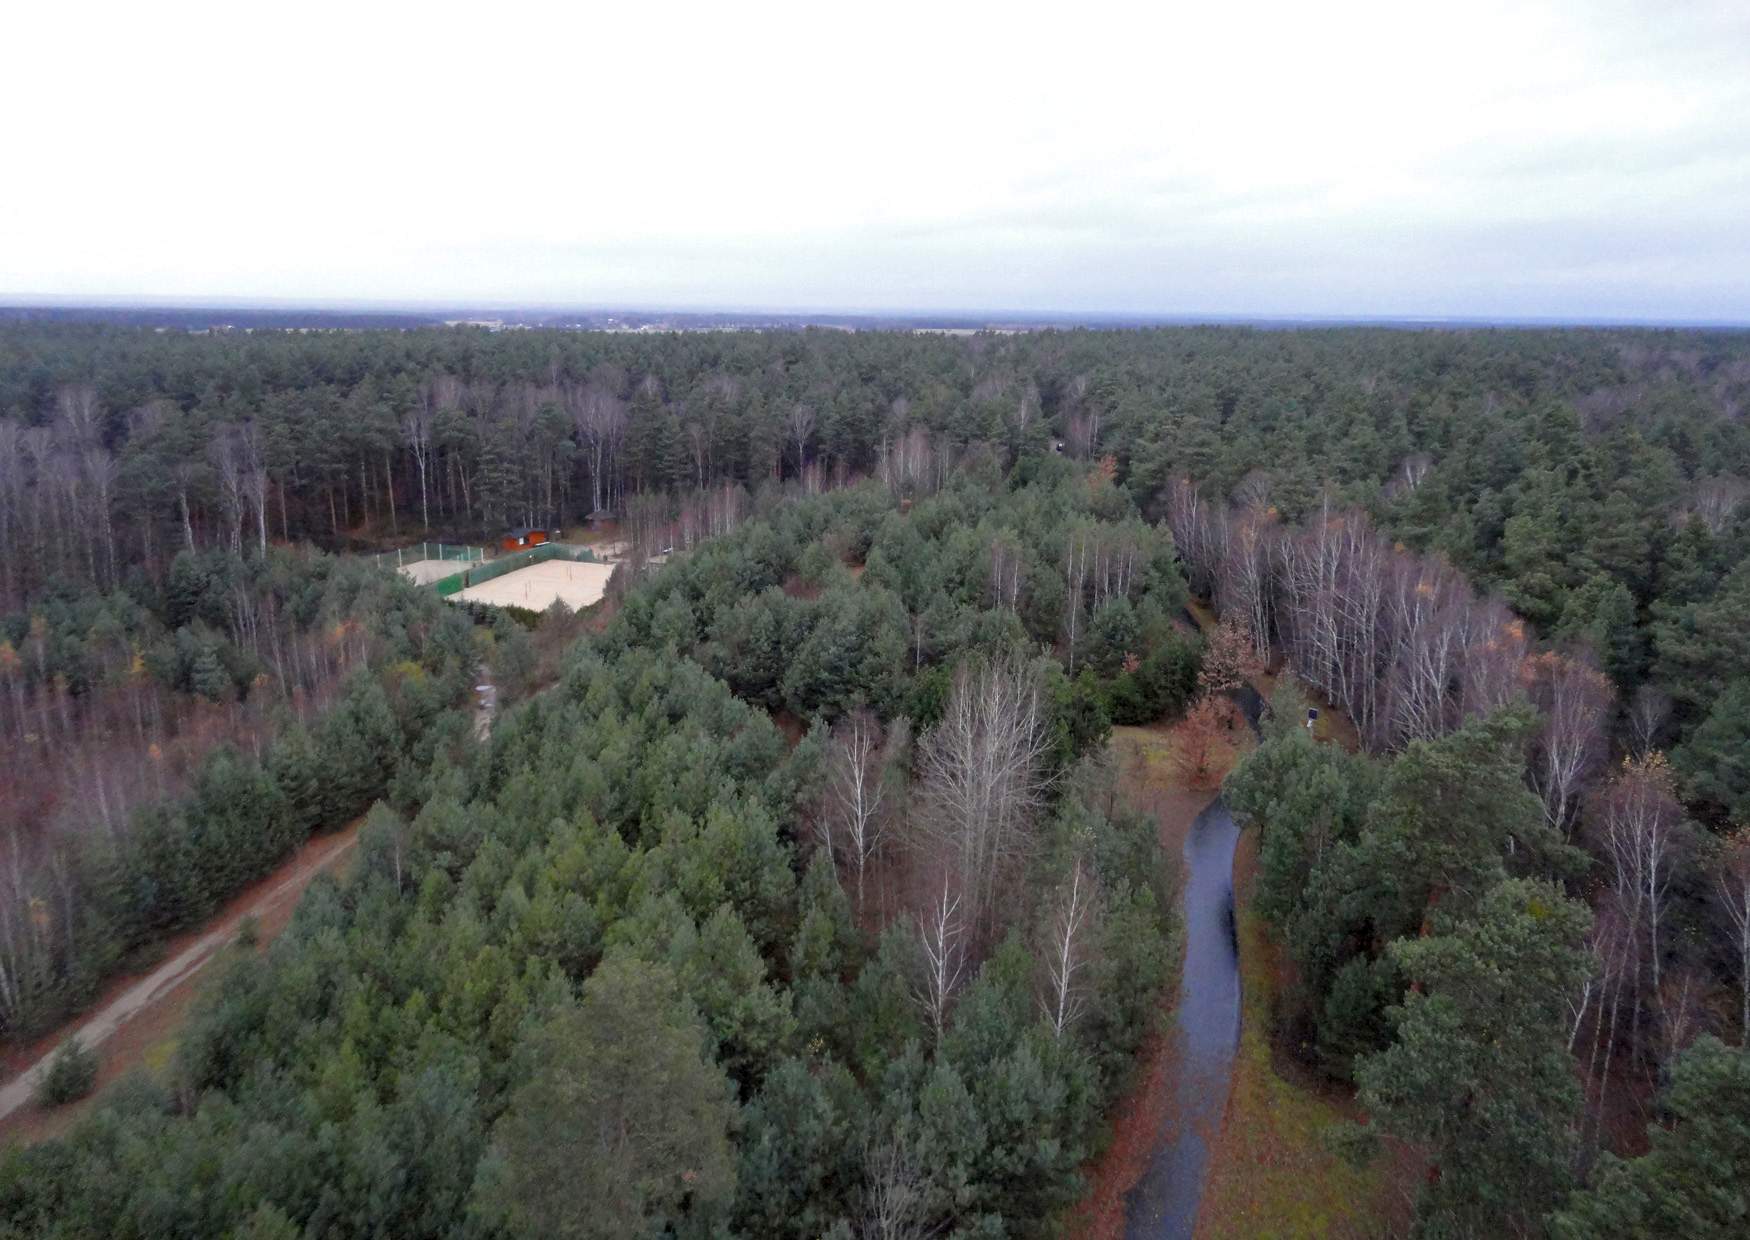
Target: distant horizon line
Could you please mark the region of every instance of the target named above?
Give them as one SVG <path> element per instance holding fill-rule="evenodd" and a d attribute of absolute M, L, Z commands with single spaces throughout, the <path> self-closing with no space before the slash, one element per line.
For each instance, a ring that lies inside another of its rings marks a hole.
<path fill-rule="evenodd" d="M 1060 324 L 1106 324 L 1114 326 L 1278 324 L 1672 328 L 1750 330 L 1750 318 L 1729 318 L 1592 315 L 1398 312 L 1176 311 L 1047 309 L 793 306 L 725 303 L 590 302 L 442 299 L 417 298 L 403 299 L 106 294 L 0 293 L 0 311 L 56 310 L 117 311 L 233 311 L 403 315 L 457 316 L 498 314 L 555 315 L 728 316 L 791 319 L 899 320 L 912 324 L 939 322 L 953 325 L 1023 323 L 1050 326 Z"/>

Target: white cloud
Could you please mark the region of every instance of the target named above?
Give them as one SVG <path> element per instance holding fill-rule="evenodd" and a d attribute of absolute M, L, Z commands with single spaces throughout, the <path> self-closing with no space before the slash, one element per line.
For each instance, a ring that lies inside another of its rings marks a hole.
<path fill-rule="evenodd" d="M 1467 313 L 1750 318 L 1750 7 L 1737 0 L 1686 3 L 1244 4 L 593 6 L 320 3 L 272 9 L 226 4 L 34 6 L 14 16 L 13 66 L 0 84 L 10 178 L 0 189 L 0 292 L 882 307 L 968 307 L 1186 312 Z"/>

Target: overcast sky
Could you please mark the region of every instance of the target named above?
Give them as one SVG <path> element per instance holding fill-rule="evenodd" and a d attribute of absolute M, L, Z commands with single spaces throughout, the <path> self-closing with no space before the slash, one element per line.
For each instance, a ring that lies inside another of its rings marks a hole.
<path fill-rule="evenodd" d="M 878 4 L 370 3 L 91 5 L 13 5 L 0 95 L 6 176 L 0 183 L 0 293 L 690 306 L 1750 320 L 1750 0 L 1391 3 Z"/>

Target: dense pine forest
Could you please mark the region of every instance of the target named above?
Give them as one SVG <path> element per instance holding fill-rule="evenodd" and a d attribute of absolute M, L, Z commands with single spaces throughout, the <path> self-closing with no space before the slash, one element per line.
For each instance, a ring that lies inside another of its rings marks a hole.
<path fill-rule="evenodd" d="M 1116 796 L 1109 728 L 1174 720 L 1265 667 L 1284 674 L 1226 801 L 1259 832 L 1256 904 L 1291 965 L 1279 1043 L 1367 1114 L 1341 1141 L 1356 1162 L 1408 1148 L 1418 1164 L 1420 1235 L 1733 1235 L 1750 1210 L 1750 532 L 1750 335 L 1700 332 L 1183 329 L 943 337 L 889 333 L 185 332 L 28 323 L 0 327 L 0 814 L 0 1029 L 38 1032 L 317 832 L 368 812 L 357 866 L 310 889 L 287 933 L 228 973 L 181 1039 L 169 1078 L 122 1083 L 67 1138 L 9 1152 L 0 1164 L 0 1229 L 14 1235 L 1051 1235 L 1061 1231 L 1177 972 L 1174 871 L 1149 820 Z M 593 613 L 484 621 L 356 553 L 590 522 L 618 522 L 641 550 Z M 510 706 L 478 741 L 468 689 L 484 661 Z M 1316 743 L 1300 722 L 1314 702 L 1353 723 L 1356 747 Z M 1197 599 L 1221 617 L 1206 637 L 1186 608 Z"/>

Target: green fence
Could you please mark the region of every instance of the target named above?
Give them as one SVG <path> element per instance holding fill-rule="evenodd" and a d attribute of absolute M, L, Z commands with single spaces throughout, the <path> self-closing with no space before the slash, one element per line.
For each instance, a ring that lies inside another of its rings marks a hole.
<path fill-rule="evenodd" d="M 440 579 L 434 584 L 440 597 L 449 597 L 471 586 L 481 584 L 533 564 L 555 559 L 562 559 L 578 562 L 596 562 L 596 557 L 586 548 L 571 548 L 549 543 L 526 551 L 514 553 L 478 563 L 462 571 Z"/>
<path fill-rule="evenodd" d="M 462 544 L 451 544 L 439 542 L 422 542 L 417 544 L 371 557 L 373 563 L 380 567 L 393 569 L 401 566 L 425 560 L 452 561 L 467 563 L 478 563 L 487 559 L 484 547 Z"/>

